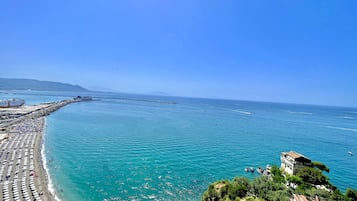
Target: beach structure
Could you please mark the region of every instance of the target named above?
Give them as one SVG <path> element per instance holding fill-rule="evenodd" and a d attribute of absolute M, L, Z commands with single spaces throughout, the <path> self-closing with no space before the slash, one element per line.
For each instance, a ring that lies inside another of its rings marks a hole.
<path fill-rule="evenodd" d="M 4 140 L 8 138 L 8 130 L 5 128 L 0 127 L 0 143 L 3 139 Z"/>
<path fill-rule="evenodd" d="M 295 175 L 301 168 L 306 167 L 311 167 L 312 164 L 310 159 L 301 154 L 294 151 L 289 151 L 291 152 L 282 152 L 281 155 L 281 168 L 287 173 L 291 175 Z"/>
<path fill-rule="evenodd" d="M 11 137 L 1 142 L 0 143 L 1 150 L 0 151 L 0 162 L 1 166 L 0 171 L 0 199 L 3 200 L 48 200 L 47 197 L 41 196 L 46 189 L 46 186 L 41 184 L 43 178 L 37 176 L 33 172 L 44 172 L 39 162 L 40 158 L 41 132 L 43 132 L 44 122 L 44 118 L 37 118 L 35 119 L 28 119 L 18 124 L 12 126 L 8 132 Z"/>
<path fill-rule="evenodd" d="M 25 100 L 21 99 L 14 98 L 12 99 L 4 100 L 0 100 L 0 108 L 4 108 L 19 107 L 25 104 Z"/>
<path fill-rule="evenodd" d="M 42 163 L 41 151 L 42 141 L 42 137 L 45 125 L 45 120 L 44 116 L 48 115 L 53 112 L 68 104 L 88 100 L 76 99 L 69 99 L 56 102 L 38 104 L 38 105 L 9 108 L 0 108 L 0 140 L 0 167 L 0 200 L 9 201 L 15 200 L 38 201 L 50 201 L 55 200 L 53 196 L 48 190 L 47 186 L 48 184 L 46 172 Z"/>

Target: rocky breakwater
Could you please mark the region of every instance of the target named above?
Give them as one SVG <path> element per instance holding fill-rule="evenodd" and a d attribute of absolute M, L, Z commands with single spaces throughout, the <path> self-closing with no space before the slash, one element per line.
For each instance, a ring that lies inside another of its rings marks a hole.
<path fill-rule="evenodd" d="M 12 108 L 0 109 L 0 128 L 3 128 L 8 127 L 12 125 L 17 124 L 29 118 L 38 118 L 44 116 L 46 116 L 55 111 L 68 104 L 78 102 L 87 101 L 89 100 L 84 100 L 76 98 L 72 99 L 64 100 L 56 102 L 44 103 L 43 103 L 36 105 L 17 107 L 19 108 Z"/>

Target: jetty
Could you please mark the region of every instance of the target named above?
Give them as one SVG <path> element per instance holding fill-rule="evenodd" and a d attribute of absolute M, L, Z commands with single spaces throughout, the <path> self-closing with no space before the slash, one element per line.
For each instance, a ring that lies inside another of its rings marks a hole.
<path fill-rule="evenodd" d="M 73 98 L 75 99 L 62 100 L 62 101 L 46 103 L 42 103 L 37 105 L 25 106 L 13 108 L 0 108 L 0 128 L 8 127 L 12 125 L 17 124 L 29 118 L 36 118 L 49 115 L 51 113 L 61 108 L 62 107 L 71 103 L 77 102 L 81 102 L 82 100 L 83 99 Z"/>
<path fill-rule="evenodd" d="M 44 117 L 66 105 L 77 102 L 88 101 L 88 97 L 84 99 L 76 97 L 77 98 L 55 102 L 45 103 L 29 106 L 24 106 L 13 108 L 0 108 L 0 200 L 7 201 L 13 200 L 46 201 L 54 200 L 54 196 L 48 191 L 48 177 L 43 165 L 41 154 L 42 138 L 46 121 Z"/>

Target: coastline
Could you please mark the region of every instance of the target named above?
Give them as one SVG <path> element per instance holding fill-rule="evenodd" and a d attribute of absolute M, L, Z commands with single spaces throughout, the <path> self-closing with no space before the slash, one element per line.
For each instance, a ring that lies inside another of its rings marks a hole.
<path fill-rule="evenodd" d="M 50 201 L 55 200 L 60 201 L 56 194 L 51 181 L 47 165 L 44 142 L 44 137 L 46 133 L 46 116 L 64 106 L 71 103 L 85 101 L 85 98 L 78 97 L 71 100 L 67 100 L 30 106 L 24 106 L 16 108 L 1 108 L 0 137 L 1 152 L 0 155 L 0 200 L 10 201 L 11 200 L 29 200 Z"/>
<path fill-rule="evenodd" d="M 46 126 L 47 120 L 46 122 L 46 117 L 41 117 L 37 119 L 39 119 L 43 120 L 41 129 L 38 133 L 36 137 L 34 156 L 35 160 L 35 168 L 37 167 L 39 175 L 37 176 L 39 177 L 38 184 L 38 190 L 43 193 L 43 200 L 47 200 L 49 201 L 53 200 L 57 200 L 55 194 L 52 193 L 49 187 L 50 181 L 50 179 L 48 173 L 46 169 L 46 159 L 42 157 L 45 155 L 44 150 L 44 137 L 46 130 Z"/>
<path fill-rule="evenodd" d="M 61 201 L 56 194 L 51 178 L 47 164 L 47 160 L 45 152 L 45 137 L 47 130 L 47 121 L 46 117 L 42 117 L 44 118 L 44 121 L 43 128 L 39 137 L 40 154 L 38 159 L 40 168 L 42 170 L 40 174 L 40 180 L 47 189 L 48 198 L 51 200 Z"/>

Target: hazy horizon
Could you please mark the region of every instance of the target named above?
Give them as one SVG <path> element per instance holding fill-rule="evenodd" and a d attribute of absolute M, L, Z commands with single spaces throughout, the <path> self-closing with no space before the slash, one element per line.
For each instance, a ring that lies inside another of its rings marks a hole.
<path fill-rule="evenodd" d="M 218 2 L 196 1 L 111 1 L 91 2 L 79 0 L 74 2 L 68 1 L 53 1 L 21 2 L 5 1 L 0 3 L 0 69 L 0 77 L 9 78 L 23 78 L 68 83 L 96 90 L 138 94 L 163 94 L 171 96 L 227 99 L 355 107 L 357 106 L 357 67 L 357 18 L 356 14 L 357 3 L 353 1 L 334 2 L 318 1 L 301 1 L 297 2 L 285 1 L 264 2 L 256 1 L 230 1 Z"/>

